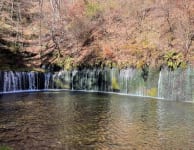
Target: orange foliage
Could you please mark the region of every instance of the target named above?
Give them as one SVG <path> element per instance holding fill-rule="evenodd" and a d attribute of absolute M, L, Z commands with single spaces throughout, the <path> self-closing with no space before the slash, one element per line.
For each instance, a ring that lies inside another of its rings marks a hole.
<path fill-rule="evenodd" d="M 103 56 L 105 59 L 109 59 L 114 58 L 114 54 L 111 48 L 107 46 L 106 46 L 104 47 L 103 48 Z"/>
<path fill-rule="evenodd" d="M 79 18 L 84 16 L 85 7 L 83 2 L 81 1 L 79 1 L 70 6 L 69 11 L 68 10 L 69 17 L 78 18 Z"/>

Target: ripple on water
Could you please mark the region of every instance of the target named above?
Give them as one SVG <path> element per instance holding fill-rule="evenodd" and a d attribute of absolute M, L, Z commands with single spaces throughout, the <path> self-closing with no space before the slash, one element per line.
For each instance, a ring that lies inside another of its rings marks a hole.
<path fill-rule="evenodd" d="M 144 98 L 105 94 L 93 93 L 70 92 L 52 93 L 47 92 L 43 93 L 29 93 L 6 95 L 1 97 L 0 102 L 0 145 L 6 145 L 17 150 L 24 149 L 94 149 L 149 149 L 194 149 L 194 118 L 194 105 L 192 104 L 177 102 L 173 102 Z"/>

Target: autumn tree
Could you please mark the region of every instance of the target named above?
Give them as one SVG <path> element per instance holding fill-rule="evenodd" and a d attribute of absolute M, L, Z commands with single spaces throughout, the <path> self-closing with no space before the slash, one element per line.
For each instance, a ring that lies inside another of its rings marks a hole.
<path fill-rule="evenodd" d="M 176 33 L 178 37 L 179 37 L 182 42 L 182 48 L 184 51 L 184 52 L 186 56 L 189 52 L 190 53 L 192 42 L 194 39 L 194 6 L 194 2 L 193 2 L 189 0 L 181 0 L 178 5 L 178 14 L 176 20 L 177 18 L 176 27 Z"/>

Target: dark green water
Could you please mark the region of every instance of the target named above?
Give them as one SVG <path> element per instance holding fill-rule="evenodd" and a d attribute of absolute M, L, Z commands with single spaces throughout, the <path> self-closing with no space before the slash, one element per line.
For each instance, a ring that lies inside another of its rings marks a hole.
<path fill-rule="evenodd" d="M 93 93 L 67 92 L 47 92 L 45 93 L 29 93 L 4 95 L 0 97 L 0 145 L 4 145 L 20 150 L 24 149 L 31 150 L 58 149 L 77 150 L 81 149 L 85 150 L 90 149 L 116 150 L 141 149 L 149 150 L 154 149 L 163 149 L 167 150 L 176 149 L 184 150 L 194 149 L 194 103 L 189 103 L 166 101 L 145 98 Z"/>

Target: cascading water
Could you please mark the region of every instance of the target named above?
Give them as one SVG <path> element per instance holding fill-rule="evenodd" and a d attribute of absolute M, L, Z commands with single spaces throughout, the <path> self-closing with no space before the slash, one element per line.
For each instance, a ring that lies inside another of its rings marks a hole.
<path fill-rule="evenodd" d="M 20 72 L 6 71 L 0 73 L 1 77 L 0 78 L 0 92 L 13 92 L 25 90 L 29 90 L 30 91 L 42 89 L 47 89 L 51 87 L 50 83 L 52 80 L 52 76 L 50 73 L 49 75 L 47 74 L 35 72 Z"/>
<path fill-rule="evenodd" d="M 53 83 L 52 74 L 50 73 L 45 73 L 44 76 L 44 89 L 49 89 L 52 88 L 50 89 L 54 88 Z"/>
<path fill-rule="evenodd" d="M 165 69 L 160 72 L 158 86 L 159 90 L 158 91 L 158 97 L 171 100 L 189 101 L 193 100 L 194 88 L 192 85 L 194 84 L 194 78 L 193 73 L 191 70 L 191 68 L 188 68 L 184 70 L 182 69 L 178 69 L 175 71 L 170 71 L 166 69 Z"/>
<path fill-rule="evenodd" d="M 144 71 L 130 68 L 120 70 L 116 69 L 108 69 L 110 68 L 103 69 L 99 69 L 95 68 L 93 69 L 89 69 L 75 70 L 69 71 L 65 70 L 55 73 L 24 72 L 2 71 L 0 73 L 0 92 L 13 92 L 27 90 L 31 91 L 38 90 L 60 89 L 79 90 L 95 91 L 112 92 L 116 92 L 140 96 L 148 96 L 155 97 L 172 100 L 191 101 L 193 100 L 193 96 L 194 74 L 191 68 L 183 70 L 170 71 L 166 69 L 160 71 L 149 70 L 149 73 L 146 78 L 143 75 Z"/>
<path fill-rule="evenodd" d="M 153 72 L 150 72 L 150 79 L 148 76 L 148 81 L 145 81 L 143 77 L 142 76 L 142 71 L 140 70 L 132 69 L 132 68 L 120 70 L 116 69 L 111 69 L 108 68 L 104 69 L 88 69 L 76 70 L 68 71 L 64 70 L 54 74 L 52 80 L 53 88 L 58 89 L 63 89 L 80 90 L 84 90 L 110 92 L 118 92 L 127 94 L 131 94 L 141 96 L 157 96 L 157 86 L 158 76 L 153 76 Z M 155 83 L 150 83 L 153 82 Z"/>

